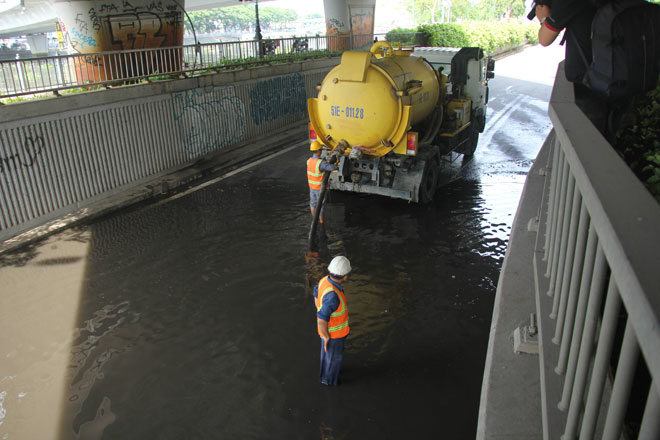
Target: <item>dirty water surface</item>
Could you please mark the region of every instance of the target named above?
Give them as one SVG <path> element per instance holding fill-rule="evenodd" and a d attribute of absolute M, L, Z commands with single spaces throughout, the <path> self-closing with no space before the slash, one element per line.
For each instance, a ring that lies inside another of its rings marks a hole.
<path fill-rule="evenodd" d="M 75 265 L 81 257 L 39 257 L 61 241 L 85 241 L 88 247 L 80 277 L 60 286 L 66 290 L 81 286 L 77 315 L 72 317 L 71 360 L 66 369 L 63 434 L 83 438 L 405 438 L 414 433 L 415 437 L 468 438 L 476 432 L 479 395 L 496 283 L 511 219 L 496 217 L 484 201 L 480 182 L 459 180 L 441 189 L 434 204 L 425 207 L 377 197 L 333 193 L 327 208 L 326 236 L 318 253 L 308 253 L 307 233 L 310 222 L 306 185 L 302 172 L 305 158 L 299 150 L 254 169 L 174 200 L 125 212 L 51 238 L 25 252 L 4 257 L 4 272 L 14 265 L 37 268 Z M 355 268 L 345 285 L 351 320 L 340 387 L 328 389 L 318 384 L 319 350 L 312 291 L 333 255 L 347 255 Z M 38 396 L 39 388 L 26 383 L 31 390 L 24 399 Z M 287 170 L 286 161 L 300 165 Z M 7 420 L 13 407 L 7 402 Z M 39 337 L 48 340 L 46 328 Z M 20 371 L 9 372 L 20 380 Z"/>
<path fill-rule="evenodd" d="M 310 218 L 305 170 L 307 152 L 303 146 L 246 171 L 178 198 L 138 206 L 53 236 L 0 258 L 2 290 L 0 349 L 0 439 L 34 438 L 40 424 L 50 423 L 52 438 L 105 439 L 326 439 L 475 438 L 480 394 L 496 285 L 524 178 L 549 127 L 546 116 L 538 131 L 525 136 L 493 131 L 485 133 L 474 160 L 462 166 L 458 177 L 440 188 L 432 204 L 424 206 L 378 197 L 332 192 L 326 211 L 326 234 L 317 253 L 307 252 Z M 312 289 L 334 255 L 347 255 L 354 269 L 345 285 L 351 325 L 338 388 L 319 385 L 319 348 Z M 507 125 L 534 112 L 543 117 L 542 105 L 521 112 L 521 104 L 503 93 L 492 105 L 496 116 L 509 112 L 508 122 L 492 118 L 493 124 Z"/>

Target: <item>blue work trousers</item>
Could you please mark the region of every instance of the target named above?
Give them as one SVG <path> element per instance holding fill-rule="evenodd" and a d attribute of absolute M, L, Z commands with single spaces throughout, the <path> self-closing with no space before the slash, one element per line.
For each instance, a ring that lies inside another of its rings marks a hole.
<path fill-rule="evenodd" d="M 324 349 L 324 342 L 321 338 L 320 367 L 320 382 L 325 385 L 338 385 L 338 379 L 343 357 L 344 344 L 346 337 L 341 338 L 331 339 L 328 341 L 327 353 Z"/>

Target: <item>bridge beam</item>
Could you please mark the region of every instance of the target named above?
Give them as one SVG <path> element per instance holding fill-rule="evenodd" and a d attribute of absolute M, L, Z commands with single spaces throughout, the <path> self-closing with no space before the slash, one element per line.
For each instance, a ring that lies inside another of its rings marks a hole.
<path fill-rule="evenodd" d="M 31 53 L 37 55 L 47 55 L 48 51 L 48 40 L 46 34 L 32 34 L 27 36 L 27 40 L 30 48 Z"/>
<path fill-rule="evenodd" d="M 55 29 L 56 18 L 52 2 L 39 0 L 6 0 L 0 4 L 0 38 L 4 39 L 17 36 L 48 32 L 53 32 Z"/>

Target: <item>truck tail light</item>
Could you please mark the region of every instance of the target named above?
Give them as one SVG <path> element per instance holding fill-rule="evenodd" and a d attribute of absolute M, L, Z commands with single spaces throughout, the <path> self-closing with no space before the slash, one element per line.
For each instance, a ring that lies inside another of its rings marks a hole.
<path fill-rule="evenodd" d="M 317 140 L 317 135 L 311 123 L 309 123 L 309 140 L 312 141 Z"/>
<path fill-rule="evenodd" d="M 407 141 L 406 154 L 409 155 L 415 156 L 417 152 L 418 137 L 418 133 L 414 132 L 411 132 L 407 134 Z"/>

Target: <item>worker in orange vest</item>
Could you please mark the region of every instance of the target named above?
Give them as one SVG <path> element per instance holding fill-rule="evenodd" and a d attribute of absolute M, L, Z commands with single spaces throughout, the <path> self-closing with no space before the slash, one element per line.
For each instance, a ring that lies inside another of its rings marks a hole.
<path fill-rule="evenodd" d="M 310 192 L 310 210 L 313 218 L 317 204 L 321 203 L 321 211 L 319 217 L 319 223 L 324 225 L 324 219 L 323 215 L 324 209 L 323 203 L 319 201 L 319 197 L 324 173 L 325 171 L 329 172 L 337 170 L 338 167 L 323 160 L 320 156 L 322 148 L 322 144 L 315 140 L 310 144 L 310 151 L 312 151 L 312 156 L 307 161 L 307 175 Z"/>
<path fill-rule="evenodd" d="M 344 256 L 335 256 L 328 266 L 329 274 L 320 280 L 314 291 L 315 304 L 317 309 L 317 327 L 321 340 L 320 363 L 320 383 L 327 386 L 334 386 L 339 384 L 338 380 L 343 354 L 345 340 L 350 331 L 349 322 L 349 313 L 342 283 L 346 281 L 351 270 L 350 261 Z"/>

